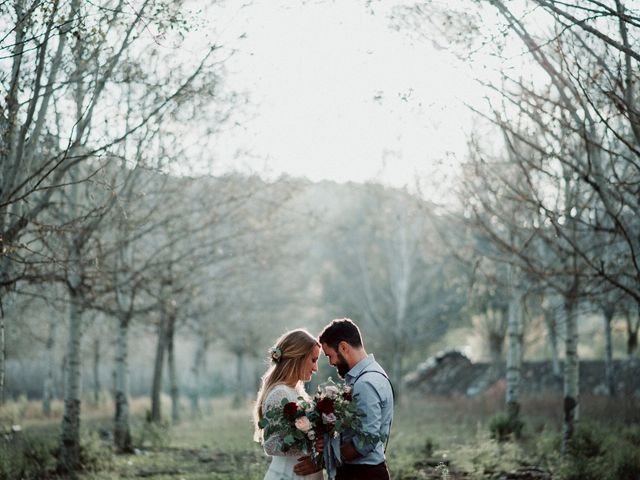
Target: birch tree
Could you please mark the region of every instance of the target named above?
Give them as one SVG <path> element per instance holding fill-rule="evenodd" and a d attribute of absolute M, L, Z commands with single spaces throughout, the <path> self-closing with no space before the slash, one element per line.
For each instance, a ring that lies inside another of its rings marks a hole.
<path fill-rule="evenodd" d="M 562 302 L 558 294 L 551 290 L 547 294 L 543 294 L 542 307 L 542 312 L 547 330 L 547 339 L 551 352 L 552 371 L 556 377 L 561 377 L 558 342 L 559 342 L 559 313 L 562 308 Z"/>
<path fill-rule="evenodd" d="M 638 346 L 638 337 L 640 329 L 640 303 L 636 301 L 630 302 L 628 300 L 625 304 L 624 314 L 626 327 L 627 339 L 627 355 L 629 360 L 634 360 L 636 357 Z"/>
<path fill-rule="evenodd" d="M 32 243 L 60 226 L 52 214 L 44 221 L 43 213 L 58 207 L 56 195 L 64 188 L 71 193 L 70 183 L 78 184 L 93 176 L 114 159 L 114 147 L 125 141 L 146 125 L 157 123 L 189 83 L 181 75 L 184 69 L 174 68 L 170 81 L 137 84 L 136 115 L 130 123 L 122 122 L 121 110 L 128 104 L 120 101 L 120 86 L 131 79 L 133 65 L 164 69 L 172 63 L 159 64 L 158 47 L 149 36 L 183 31 L 186 25 L 179 5 L 161 1 L 145 1 L 135 8 L 120 0 L 88 4 L 75 0 L 67 2 L 30 2 L 20 0 L 0 5 L 0 12 L 7 21 L 2 24 L 1 45 L 3 71 L 12 72 L 0 79 L 6 101 L 0 108 L 1 165 L 0 186 L 0 304 L 5 302 L 18 279 L 42 280 L 42 275 L 29 270 L 34 266 L 56 259 L 43 257 Z M 215 49 L 205 46 L 203 56 L 209 56 Z M 131 49 L 133 44 L 145 44 L 149 48 Z M 129 51 L 137 61 L 124 61 Z M 195 75 L 203 69 L 196 66 Z"/>
<path fill-rule="evenodd" d="M 408 357 L 415 356 L 429 344 L 442 336 L 446 330 L 448 320 L 459 316 L 464 300 L 460 278 L 441 245 L 434 229 L 429 227 L 429 219 L 420 200 L 404 191 L 393 191 L 377 185 L 367 185 L 360 191 L 354 192 L 349 199 L 343 199 L 342 216 L 327 234 L 327 243 L 333 253 L 331 257 L 332 263 L 324 275 L 325 301 L 331 304 L 336 316 L 349 316 L 366 326 L 367 342 L 385 358 L 398 400 L 402 398 L 402 384 Z"/>
<path fill-rule="evenodd" d="M 549 175 L 560 200 L 555 206 L 549 203 L 549 189 L 533 182 L 530 189 L 535 195 L 523 195 L 522 202 L 543 213 L 540 225 L 555 235 L 554 239 L 545 234 L 544 242 L 558 258 L 565 272 L 553 267 L 545 276 L 563 280 L 552 288 L 563 297 L 566 327 L 565 398 L 565 432 L 563 445 L 565 449 L 573 431 L 572 422 L 576 417 L 577 369 L 575 337 L 575 316 L 578 301 L 599 291 L 598 281 L 603 281 L 635 298 L 638 294 L 638 198 L 636 186 L 638 177 L 638 116 L 635 87 L 639 57 L 633 47 L 638 41 L 638 11 L 618 0 L 611 5 L 596 1 L 568 2 L 537 0 L 514 2 L 488 1 L 465 4 L 461 19 L 468 20 L 470 27 L 462 34 L 467 45 L 474 44 L 474 51 L 490 53 L 503 61 L 497 63 L 497 72 L 479 79 L 488 91 L 489 110 L 474 106 L 476 112 L 498 126 L 507 137 L 507 149 L 519 142 L 517 150 L 528 152 L 516 160 L 532 172 L 526 178 L 534 179 L 538 174 Z M 504 31 L 504 36 L 483 35 L 482 18 L 496 20 L 496 27 Z M 434 14 L 434 9 L 416 7 L 405 11 L 410 19 L 427 19 L 426 13 Z M 526 271 L 539 270 L 533 256 L 521 255 Z M 448 22 L 452 27 L 446 36 L 451 39 L 461 32 L 462 21 Z M 524 71 L 544 75 L 545 82 L 530 80 L 516 72 Z M 436 21 L 444 15 L 455 19 L 451 12 L 440 12 L 428 17 Z M 471 62 L 473 55 L 463 54 Z M 490 10 L 496 17 L 485 16 Z"/>

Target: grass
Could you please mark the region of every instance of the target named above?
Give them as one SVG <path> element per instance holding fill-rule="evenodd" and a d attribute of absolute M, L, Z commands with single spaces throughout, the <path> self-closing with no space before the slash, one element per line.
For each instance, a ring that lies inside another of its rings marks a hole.
<path fill-rule="evenodd" d="M 490 438 L 488 424 L 492 416 L 502 408 L 502 399 L 489 396 L 470 398 L 440 398 L 407 396 L 397 409 L 387 454 L 393 480 L 443 479 L 466 478 L 497 478 L 499 472 L 512 471 L 527 465 L 538 466 L 552 472 L 561 462 L 558 451 L 561 422 L 561 400 L 555 397 L 543 396 L 525 399 L 522 409 L 526 426 L 521 441 L 499 442 Z M 83 442 L 89 463 L 80 480 L 116 480 L 128 478 L 145 478 L 153 480 L 262 480 L 270 460 L 252 440 L 253 429 L 249 402 L 239 408 L 232 408 L 231 398 L 218 398 L 213 400 L 206 415 L 190 419 L 185 405 L 184 420 L 177 424 L 150 427 L 144 420 L 149 405 L 147 399 L 136 399 L 131 402 L 132 418 L 131 424 L 136 455 L 114 455 L 108 442 L 101 440 L 99 433 L 111 431 L 111 406 L 108 401 L 95 405 L 83 403 L 82 423 Z M 34 440 L 32 458 L 49 467 L 54 463 L 51 451 L 57 443 L 62 407 L 54 403 L 54 416 L 47 418 L 39 412 L 39 404 L 22 399 L 0 408 L 0 429 L 5 430 L 11 425 L 21 424 L 21 438 Z M 639 400 L 623 399 L 583 398 L 582 403 L 583 419 L 588 412 L 590 420 L 606 431 L 613 432 L 622 425 L 640 421 Z M 18 444 L 0 440 L 0 448 L 9 451 L 9 457 Z M 28 474 L 23 478 L 53 478 Z M 436 469 L 439 462 L 446 466 L 447 478 L 442 468 Z M 169 411 L 168 399 L 164 399 L 164 413 Z"/>

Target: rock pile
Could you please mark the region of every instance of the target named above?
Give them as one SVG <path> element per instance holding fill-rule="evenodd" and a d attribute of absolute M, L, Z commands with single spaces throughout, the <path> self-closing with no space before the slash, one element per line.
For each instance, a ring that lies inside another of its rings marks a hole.
<path fill-rule="evenodd" d="M 493 388 L 502 388 L 505 381 L 505 366 L 486 363 L 475 363 L 459 351 L 454 350 L 443 352 L 429 358 L 405 377 L 406 387 L 431 395 L 461 395 L 474 396 Z M 520 387 L 522 393 L 562 392 L 563 386 L 562 376 L 558 376 L 553 373 L 551 362 L 523 362 Z M 613 367 L 616 393 L 622 396 L 635 396 L 640 398 L 640 359 L 614 360 Z M 580 383 L 581 393 L 606 394 L 605 371 L 604 362 L 599 360 L 580 360 Z"/>

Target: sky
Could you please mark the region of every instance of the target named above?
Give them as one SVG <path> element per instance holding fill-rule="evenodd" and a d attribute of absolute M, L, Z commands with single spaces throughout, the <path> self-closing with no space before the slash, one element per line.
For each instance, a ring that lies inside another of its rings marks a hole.
<path fill-rule="evenodd" d="M 389 17 L 391 2 L 378 2 L 373 13 L 364 0 L 255 0 L 251 2 L 229 1 L 206 10 L 207 21 L 192 38 L 192 50 L 201 44 L 198 34 L 235 52 L 225 62 L 227 88 L 247 93 L 250 103 L 240 124 L 226 129 L 216 137 L 209 168 L 216 173 L 239 165 L 274 177 L 284 173 L 317 181 L 326 179 L 341 182 L 375 181 L 399 187 L 415 185 L 416 177 L 433 180 L 451 172 L 466 150 L 465 134 L 471 127 L 471 114 L 461 102 L 479 94 L 466 65 L 456 64 L 451 55 L 405 32 L 392 29 Z"/>

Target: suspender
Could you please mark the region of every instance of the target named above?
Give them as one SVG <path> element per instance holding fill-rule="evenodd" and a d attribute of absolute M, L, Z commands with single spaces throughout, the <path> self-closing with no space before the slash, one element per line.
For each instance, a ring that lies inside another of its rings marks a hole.
<path fill-rule="evenodd" d="M 390 386 L 392 391 L 392 395 L 394 402 L 395 407 L 395 399 L 396 397 L 394 388 L 392 383 L 388 376 L 384 373 L 376 370 L 365 370 L 358 375 L 353 382 L 351 386 L 355 386 L 355 384 L 361 376 L 367 373 L 377 373 L 381 375 L 386 378 Z M 391 432 L 391 429 L 393 421 L 393 410 L 392 412 L 391 421 L 389 427 L 389 433 L 386 440 L 384 450 L 385 454 L 386 452 Z"/>

